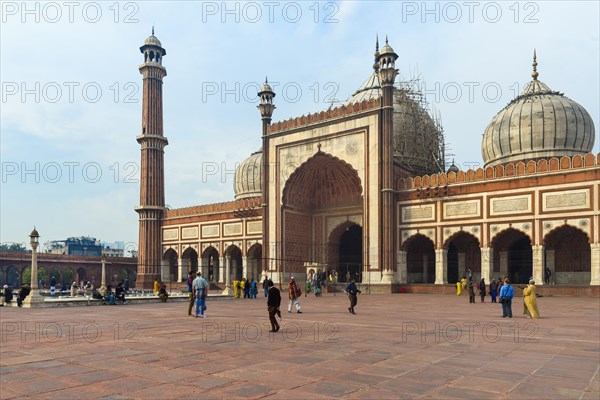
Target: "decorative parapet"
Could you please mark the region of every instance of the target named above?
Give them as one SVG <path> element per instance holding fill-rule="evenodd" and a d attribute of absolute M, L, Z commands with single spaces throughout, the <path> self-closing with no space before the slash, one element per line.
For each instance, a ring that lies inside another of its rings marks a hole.
<path fill-rule="evenodd" d="M 164 217 L 165 219 L 170 218 L 206 214 L 229 213 L 234 213 L 246 210 L 256 209 L 261 207 L 261 197 L 254 197 L 225 202 L 217 203 L 181 208 L 166 210 Z"/>
<path fill-rule="evenodd" d="M 343 105 L 338 107 L 315 113 L 289 119 L 271 124 L 268 129 L 269 134 L 281 132 L 297 128 L 305 127 L 309 125 L 320 123 L 331 120 L 347 117 L 351 115 L 380 108 L 381 106 L 381 100 L 377 98 L 369 100 L 370 101 L 365 100 L 347 105 L 348 106 Z"/>
<path fill-rule="evenodd" d="M 564 172 L 600 166 L 600 152 L 596 155 L 589 153 L 584 155 L 564 156 L 559 159 L 555 157 L 549 159 L 533 160 L 525 162 L 512 162 L 505 164 L 493 166 L 489 166 L 485 168 L 471 169 L 463 171 L 420 176 L 406 178 L 402 178 L 397 181 L 397 188 L 400 190 L 430 187 L 481 181 L 487 181 L 504 178 L 530 176 L 551 172 L 564 171 Z"/>

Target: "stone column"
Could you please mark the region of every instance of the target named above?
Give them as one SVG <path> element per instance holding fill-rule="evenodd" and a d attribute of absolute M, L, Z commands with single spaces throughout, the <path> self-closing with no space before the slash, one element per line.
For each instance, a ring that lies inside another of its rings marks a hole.
<path fill-rule="evenodd" d="M 448 284 L 447 275 L 447 255 L 448 251 L 445 249 L 437 249 L 436 252 L 436 269 L 435 284 Z"/>
<path fill-rule="evenodd" d="M 490 284 L 493 273 L 493 248 L 489 247 L 480 248 L 481 258 L 481 278 L 485 279 L 486 284 Z"/>
<path fill-rule="evenodd" d="M 103 254 L 101 258 L 101 287 L 106 287 L 106 256 Z"/>
<path fill-rule="evenodd" d="M 407 283 L 408 279 L 407 278 L 408 273 L 407 272 L 407 252 L 405 251 L 398 251 L 397 256 L 397 282 L 403 284 Z"/>
<path fill-rule="evenodd" d="M 225 283 L 225 267 L 226 269 L 225 257 L 219 257 L 219 273 L 218 282 L 223 283 Z"/>
<path fill-rule="evenodd" d="M 590 244 L 591 258 L 591 280 L 590 285 L 600 285 L 600 243 Z"/>
<path fill-rule="evenodd" d="M 548 248 L 545 252 L 545 267 L 549 269 L 551 272 L 550 283 L 556 283 L 556 278 L 555 257 L 555 250 L 548 250 Z M 545 270 L 544 272 L 544 277 L 545 275 Z"/>
<path fill-rule="evenodd" d="M 500 261 L 499 259 L 500 264 L 499 269 L 501 278 L 503 279 L 508 276 L 508 252 L 506 251 L 501 251 L 500 253 L 499 251 Z M 509 277 L 511 281 L 512 281 L 512 277 Z"/>
<path fill-rule="evenodd" d="M 426 254 L 424 255 L 423 256 L 423 283 L 427 283 L 428 281 L 428 255 Z"/>
<path fill-rule="evenodd" d="M 535 281 L 536 285 L 544 285 L 544 245 L 537 245 L 532 247 L 532 274 Z"/>
<path fill-rule="evenodd" d="M 181 282 L 184 280 L 184 276 L 186 279 L 188 275 L 186 274 L 190 271 L 185 271 L 184 268 L 183 262 L 181 258 L 178 258 L 177 261 L 177 267 L 178 265 L 177 272 L 178 270 L 177 282 Z"/>
<path fill-rule="evenodd" d="M 459 253 L 457 254 L 458 262 L 458 280 L 462 279 L 463 276 L 466 276 L 466 253 Z"/>
<path fill-rule="evenodd" d="M 225 255 L 225 267 L 226 287 L 223 291 L 222 294 L 231 296 L 232 294 L 233 296 L 233 291 L 231 283 L 231 259 L 229 255 Z"/>

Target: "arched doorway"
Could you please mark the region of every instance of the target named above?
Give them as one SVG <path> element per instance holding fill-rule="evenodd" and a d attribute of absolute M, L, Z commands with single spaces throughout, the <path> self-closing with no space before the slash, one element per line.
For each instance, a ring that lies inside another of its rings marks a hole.
<path fill-rule="evenodd" d="M 363 230 L 361 226 L 355 223 L 347 222 L 334 229 L 330 235 L 328 247 L 328 263 L 329 267 L 335 269 L 338 277 L 339 282 L 346 282 L 353 278 L 358 282 L 362 282 L 363 260 Z"/>
<path fill-rule="evenodd" d="M 70 268 L 65 268 L 63 272 L 63 282 L 67 287 L 69 289 L 74 281 L 74 274 L 72 269 Z"/>
<path fill-rule="evenodd" d="M 223 280 L 220 279 L 219 268 L 219 254 L 217 250 L 212 246 L 207 247 L 202 254 L 202 264 L 204 268 L 203 274 L 206 274 L 205 278 L 210 282 L 219 282 Z"/>
<path fill-rule="evenodd" d="M 49 288 L 49 280 L 48 271 L 46 267 L 39 267 L 37 273 L 38 271 L 38 284 L 40 289 L 45 288 Z"/>
<path fill-rule="evenodd" d="M 243 276 L 242 254 L 240 249 L 236 245 L 232 245 L 227 248 L 225 252 L 225 256 L 229 259 L 229 265 L 226 265 L 226 268 L 230 268 L 230 273 L 231 281 L 236 280 L 240 280 L 243 278 L 248 278 Z"/>
<path fill-rule="evenodd" d="M 187 272 L 192 271 L 198 271 L 198 254 L 194 248 L 188 247 L 183 253 L 181 257 L 183 265 L 183 270 L 186 274 L 185 278 L 187 278 Z"/>
<path fill-rule="evenodd" d="M 248 279 L 253 279 L 259 282 L 262 278 L 261 264 L 262 260 L 262 244 L 256 243 L 251 246 L 247 253 L 247 259 L 246 257 L 248 275 Z"/>
<path fill-rule="evenodd" d="M 530 238 L 523 233 L 514 229 L 510 228 L 498 234 L 493 240 L 491 245 L 494 249 L 494 272 L 500 273 L 501 277 L 507 276 L 512 283 L 523 284 L 528 283 L 529 279 L 532 275 L 532 269 L 533 255 Z"/>
<path fill-rule="evenodd" d="M 340 159 L 320 150 L 294 171 L 287 180 L 282 195 L 282 227 L 281 240 L 284 245 L 280 247 L 284 273 L 306 274 L 305 263 L 325 265 L 324 269 L 337 266 L 337 261 L 331 265 L 332 260 L 339 259 L 339 248 L 333 248 L 330 244 L 332 235 L 328 231 L 328 220 L 330 216 L 361 219 L 363 214 L 363 190 L 358 173 L 351 165 Z M 340 241 L 341 235 L 334 240 Z"/>
<path fill-rule="evenodd" d="M 449 283 L 455 283 L 463 277 L 467 277 L 469 269 L 473 274 L 474 281 L 478 282 L 481 277 L 481 254 L 480 245 L 478 239 L 472 235 L 466 232 L 460 231 L 447 240 L 446 244 L 447 254 L 447 278 Z"/>
<path fill-rule="evenodd" d="M 407 277 L 408 283 L 435 283 L 435 251 L 434 244 L 430 239 L 425 236 L 420 234 L 416 234 L 403 243 L 402 249 L 407 252 Z"/>
<path fill-rule="evenodd" d="M 7 270 L 6 282 L 4 283 L 15 288 L 20 286 L 18 272 L 15 266 L 9 266 Z M 29 280 L 23 280 L 23 282 L 30 282 L 30 278 L 31 276 L 29 273 Z M 24 272 L 23 275 L 24 277 Z"/>
<path fill-rule="evenodd" d="M 84 268 L 78 268 L 77 271 L 77 280 L 78 284 L 80 284 L 85 281 L 86 281 L 86 272 Z"/>
<path fill-rule="evenodd" d="M 586 233 L 572 226 L 564 225 L 548 233 L 544 239 L 545 253 L 545 266 L 551 270 L 551 282 L 558 284 L 589 284 L 591 280 L 591 251 L 589 242 L 589 238 Z"/>
<path fill-rule="evenodd" d="M 61 276 L 61 274 L 58 268 L 57 267 L 53 267 L 50 271 L 49 275 L 51 280 L 52 277 L 54 277 L 57 285 L 57 289 L 58 291 L 62 284 L 65 284 Z"/>
<path fill-rule="evenodd" d="M 161 271 L 161 280 L 164 282 L 174 282 L 178 280 L 178 257 L 177 253 L 174 249 L 170 248 L 163 253 L 163 259 Z"/>

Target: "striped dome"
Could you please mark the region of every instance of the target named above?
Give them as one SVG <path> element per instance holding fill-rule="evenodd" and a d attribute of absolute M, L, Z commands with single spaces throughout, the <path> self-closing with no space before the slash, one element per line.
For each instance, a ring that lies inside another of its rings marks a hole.
<path fill-rule="evenodd" d="M 235 173 L 234 184 L 235 199 L 242 199 L 252 197 L 258 197 L 262 196 L 262 188 L 261 184 L 262 176 L 262 148 L 255 152 L 238 166 Z"/>
<path fill-rule="evenodd" d="M 525 160 L 576 155 L 590 152 L 593 148 L 595 136 L 595 128 L 590 115 L 580 104 L 566 97 L 561 93 L 553 91 L 546 85 L 536 79 L 538 75 L 524 88 L 523 92 L 495 116 L 487 127 L 483 136 L 482 147 L 482 156 L 486 166 Z"/>

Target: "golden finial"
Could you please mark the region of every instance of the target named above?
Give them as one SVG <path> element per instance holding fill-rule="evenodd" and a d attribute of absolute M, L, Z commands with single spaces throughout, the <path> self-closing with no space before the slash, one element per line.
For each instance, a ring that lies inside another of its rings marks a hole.
<path fill-rule="evenodd" d="M 537 71 L 537 66 L 538 64 L 536 60 L 536 49 L 534 49 L 533 62 L 532 64 L 533 68 L 532 76 L 534 80 L 537 80 L 539 74 Z"/>
<path fill-rule="evenodd" d="M 380 54 L 379 52 L 379 48 L 378 33 L 376 36 L 376 48 L 374 54 L 375 58 L 376 57 Z"/>

